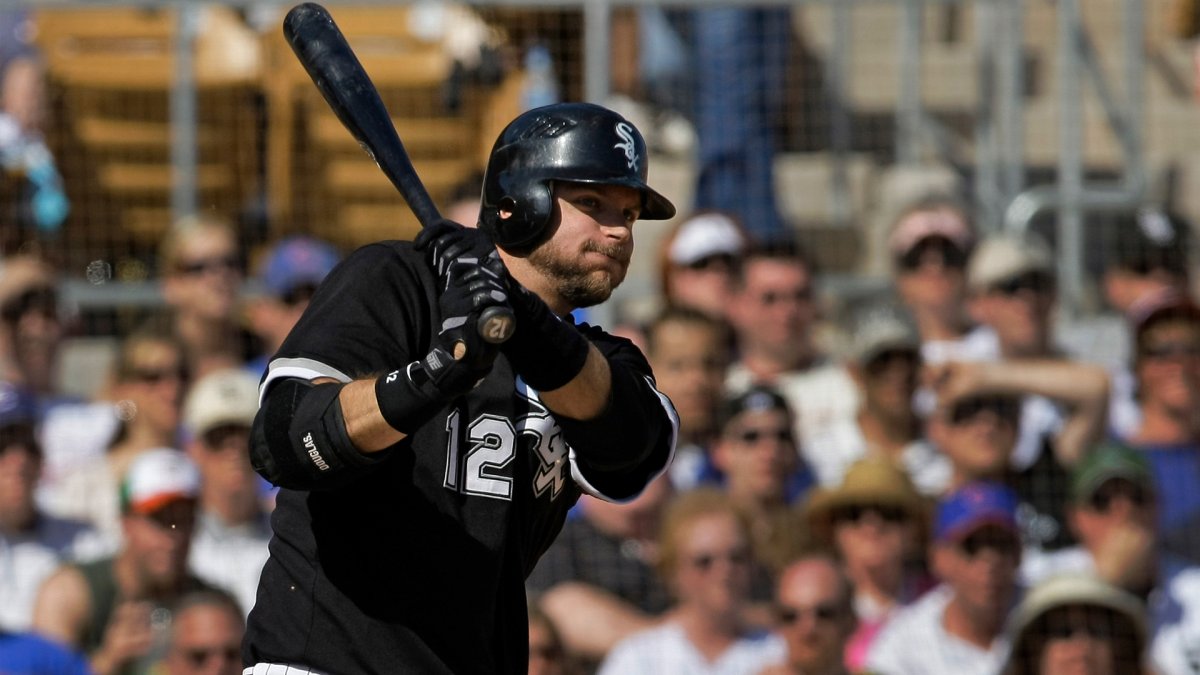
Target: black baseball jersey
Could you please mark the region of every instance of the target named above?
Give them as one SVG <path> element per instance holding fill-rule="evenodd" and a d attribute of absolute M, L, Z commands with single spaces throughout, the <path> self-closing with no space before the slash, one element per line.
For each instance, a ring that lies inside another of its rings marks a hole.
<path fill-rule="evenodd" d="M 616 369 L 632 369 L 646 383 L 639 400 L 621 404 L 661 410 L 658 438 L 648 458 L 616 475 L 587 468 L 575 455 L 554 417 L 516 376 L 503 354 L 479 386 L 438 413 L 412 435 L 382 453 L 380 460 L 326 489 L 280 490 L 272 520 L 274 535 L 242 649 L 245 663 L 284 663 L 328 673 L 524 673 L 527 667 L 528 637 L 524 580 L 562 527 L 567 512 L 584 489 L 610 499 L 631 498 L 670 462 L 678 421 L 670 402 L 655 390 L 649 366 L 633 344 L 589 326 L 579 328 Z M 270 364 L 262 387 L 267 396 L 278 377 L 331 377 L 343 382 L 393 371 L 427 354 L 439 323 L 435 276 L 409 242 L 385 242 L 358 249 L 326 279 L 306 312 Z"/>

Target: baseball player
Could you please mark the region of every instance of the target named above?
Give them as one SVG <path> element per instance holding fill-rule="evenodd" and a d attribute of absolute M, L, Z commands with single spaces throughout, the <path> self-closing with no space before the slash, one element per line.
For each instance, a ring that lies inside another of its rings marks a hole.
<path fill-rule="evenodd" d="M 651 369 L 632 343 L 568 318 L 570 310 L 603 302 L 624 278 L 633 248 L 633 221 L 673 217 L 674 205 L 647 185 L 646 141 L 630 122 L 598 105 L 569 103 L 534 109 L 516 118 L 498 137 L 486 169 L 478 230 L 444 221 L 422 231 L 415 242 L 390 241 L 369 245 L 352 254 L 327 277 L 264 375 L 251 452 L 256 469 L 280 489 L 272 522 L 274 533 L 242 651 L 247 673 L 525 673 L 528 641 L 524 580 L 558 532 L 582 490 L 613 501 L 632 498 L 666 468 L 673 453 L 678 420 L 670 401 L 656 390 Z M 482 340 L 474 325 L 481 311 L 508 303 L 514 313 L 517 331 L 499 347 Z"/>

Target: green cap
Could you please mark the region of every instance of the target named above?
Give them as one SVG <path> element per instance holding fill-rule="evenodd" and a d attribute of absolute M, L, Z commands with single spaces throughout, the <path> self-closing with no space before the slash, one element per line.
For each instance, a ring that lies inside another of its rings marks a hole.
<path fill-rule="evenodd" d="M 1083 458 L 1071 476 L 1071 492 L 1073 500 L 1077 502 L 1085 501 L 1102 485 L 1107 481 L 1116 478 L 1121 478 L 1150 489 L 1151 492 L 1156 492 L 1152 468 L 1142 453 L 1120 443 L 1110 441 L 1101 444 Z"/>

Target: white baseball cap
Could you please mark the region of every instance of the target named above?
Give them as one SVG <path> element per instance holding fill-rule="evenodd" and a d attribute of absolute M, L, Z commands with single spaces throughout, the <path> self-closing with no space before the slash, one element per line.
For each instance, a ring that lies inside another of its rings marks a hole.
<path fill-rule="evenodd" d="M 120 500 L 123 511 L 148 515 L 175 501 L 198 498 L 202 478 L 193 462 L 181 451 L 169 448 L 156 448 L 142 453 L 130 464 L 120 488 Z"/>
<path fill-rule="evenodd" d="M 190 432 L 197 437 L 216 427 L 224 425 L 239 425 L 250 426 L 258 410 L 258 378 L 241 369 L 230 368 L 210 373 L 193 384 L 184 405 L 184 421 Z"/>
<path fill-rule="evenodd" d="M 693 216 L 681 223 L 668 249 L 668 257 L 671 263 L 678 265 L 688 265 L 715 255 L 728 255 L 738 257 L 744 254 L 747 246 L 747 240 L 741 229 L 731 217 L 720 212 L 706 211 Z"/>

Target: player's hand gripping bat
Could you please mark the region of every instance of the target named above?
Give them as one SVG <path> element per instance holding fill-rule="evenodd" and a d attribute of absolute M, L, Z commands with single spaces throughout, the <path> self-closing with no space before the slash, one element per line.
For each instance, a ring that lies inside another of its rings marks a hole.
<path fill-rule="evenodd" d="M 327 102 L 340 120 L 398 190 L 424 228 L 442 219 L 439 212 L 417 174 L 377 90 L 327 10 L 317 3 L 303 3 L 292 8 L 284 19 L 283 28 L 285 38 Z M 515 330 L 515 320 L 511 309 L 506 307 L 489 307 L 479 316 L 477 331 L 489 343 L 505 342 Z"/>

